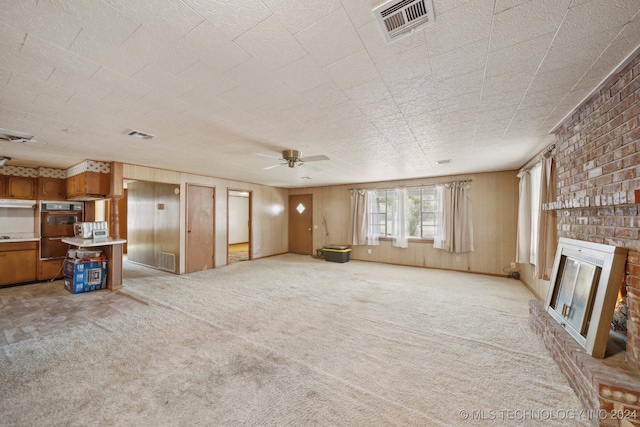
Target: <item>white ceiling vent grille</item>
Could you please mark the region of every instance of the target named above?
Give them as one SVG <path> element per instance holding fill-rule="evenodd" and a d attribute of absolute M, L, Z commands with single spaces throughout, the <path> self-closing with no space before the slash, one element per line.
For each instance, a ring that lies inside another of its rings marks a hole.
<path fill-rule="evenodd" d="M 432 0 L 391 0 L 393 1 L 376 2 L 377 6 L 374 7 L 373 11 L 380 25 L 386 40 L 389 43 L 400 39 L 418 29 L 431 25 L 435 22 Z"/>
<path fill-rule="evenodd" d="M 131 130 L 131 131 L 127 133 L 127 135 L 142 139 L 151 139 L 157 136 L 151 134 L 142 132 L 135 130 Z"/>

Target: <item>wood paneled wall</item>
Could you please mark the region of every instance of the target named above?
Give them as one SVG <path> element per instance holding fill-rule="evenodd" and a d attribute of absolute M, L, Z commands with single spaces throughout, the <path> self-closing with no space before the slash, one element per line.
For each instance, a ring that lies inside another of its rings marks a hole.
<path fill-rule="evenodd" d="M 405 265 L 447 269 L 501 275 L 506 275 L 505 271 L 515 259 L 516 229 L 518 197 L 518 180 L 515 171 L 506 171 L 456 176 L 342 186 L 321 187 L 290 190 L 290 194 L 313 194 L 314 248 L 320 248 L 327 244 L 343 244 L 347 242 L 350 205 L 349 188 L 365 188 L 369 189 L 433 184 L 458 180 L 471 179 L 471 194 L 473 210 L 475 252 L 464 254 L 452 254 L 434 248 L 431 242 L 410 242 L 408 249 L 394 248 L 389 241 L 381 241 L 379 246 L 357 246 L 352 248 L 350 259 Z M 371 248 L 372 254 L 366 252 Z"/>
<path fill-rule="evenodd" d="M 287 252 L 287 210 L 288 190 L 284 189 L 217 178 L 128 164 L 123 164 L 123 176 L 125 180 L 176 184 L 180 185 L 180 273 L 185 273 L 185 243 L 186 239 L 185 194 L 186 183 L 205 185 L 214 187 L 216 196 L 215 207 L 216 240 L 215 245 L 215 267 L 226 265 L 227 260 L 227 189 L 244 189 L 252 191 L 253 202 L 252 211 L 252 258 L 257 258 L 279 254 Z"/>

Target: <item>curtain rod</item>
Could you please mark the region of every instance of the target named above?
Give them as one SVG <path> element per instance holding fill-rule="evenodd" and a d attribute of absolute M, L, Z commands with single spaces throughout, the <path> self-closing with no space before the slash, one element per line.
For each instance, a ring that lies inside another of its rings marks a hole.
<path fill-rule="evenodd" d="M 378 187 L 356 188 L 348 188 L 348 190 L 362 190 L 373 189 L 378 190 L 395 189 L 404 187 L 407 188 L 415 188 L 433 185 L 444 184 L 455 182 L 473 182 L 473 179 L 464 179 L 456 181 L 437 182 L 425 184 L 415 185 L 402 186 L 384 187 Z"/>
<path fill-rule="evenodd" d="M 519 173 L 521 172 L 525 172 L 533 168 L 537 162 L 543 156 L 547 153 L 552 152 L 556 147 L 554 143 L 543 150 L 531 159 L 520 168 Z"/>

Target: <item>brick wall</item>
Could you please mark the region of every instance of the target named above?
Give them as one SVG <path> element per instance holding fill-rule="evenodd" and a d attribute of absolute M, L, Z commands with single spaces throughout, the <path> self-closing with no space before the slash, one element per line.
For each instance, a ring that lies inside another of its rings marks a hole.
<path fill-rule="evenodd" d="M 557 176 L 556 202 L 545 205 L 544 209 L 557 209 L 558 236 L 629 248 L 624 281 L 620 288 L 626 295 L 628 311 L 626 351 L 622 350 L 618 355 L 601 360 L 588 357 L 558 324 L 542 309 L 541 303 L 533 302 L 531 308 L 531 325 L 542 337 L 553 356 L 586 408 L 609 413 L 614 409 L 627 408 L 640 409 L 640 219 L 638 208 L 640 201 L 640 55 L 636 55 L 623 69 L 604 84 L 601 90 L 586 101 L 557 129 L 555 153 Z M 596 425 L 627 425 L 611 418 L 594 420 Z"/>
<path fill-rule="evenodd" d="M 625 282 L 629 310 L 627 356 L 628 362 L 640 370 L 640 218 L 636 202 L 640 202 L 640 172 L 640 54 L 634 59 L 569 117 L 559 128 L 556 133 L 557 202 L 550 207 L 558 209 L 558 236 L 629 248 Z"/>
<path fill-rule="evenodd" d="M 541 301 L 531 300 L 529 324 L 542 338 L 549 351 L 587 411 L 582 418 L 592 421 L 593 425 L 604 427 L 628 427 L 640 425 L 640 386 L 637 373 L 629 368 L 623 357 L 616 353 L 615 345 L 610 345 L 608 350 L 612 355 L 606 359 L 606 363 L 590 356 L 583 349 L 544 309 L 544 305 Z"/>

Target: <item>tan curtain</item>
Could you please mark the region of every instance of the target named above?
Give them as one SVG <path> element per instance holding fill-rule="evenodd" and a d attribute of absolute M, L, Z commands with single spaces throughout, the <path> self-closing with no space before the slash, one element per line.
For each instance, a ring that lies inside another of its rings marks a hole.
<path fill-rule="evenodd" d="M 517 224 L 517 233 L 516 262 L 521 263 L 530 263 L 531 235 L 531 188 L 530 175 L 529 171 L 522 171 L 517 175 L 519 179 L 519 198 Z"/>
<path fill-rule="evenodd" d="M 557 244 L 557 223 L 555 210 L 542 210 L 540 213 L 540 222 L 538 244 L 538 252 L 536 268 L 536 276 L 538 279 L 549 280 L 553 266 Z M 554 202 L 556 199 L 556 177 L 555 162 L 551 152 L 547 152 L 541 158 L 541 195 L 540 200 L 541 206 L 546 203 Z"/>
<path fill-rule="evenodd" d="M 470 185 L 468 181 L 461 181 L 445 184 L 443 194 L 444 243 L 442 249 L 455 253 L 474 252 L 473 241 L 472 207 L 470 197 Z"/>
<path fill-rule="evenodd" d="M 349 235 L 351 245 L 367 245 L 367 240 L 368 223 L 367 206 L 368 200 L 367 191 L 363 190 L 352 189 L 350 191 L 351 209 Z"/>

